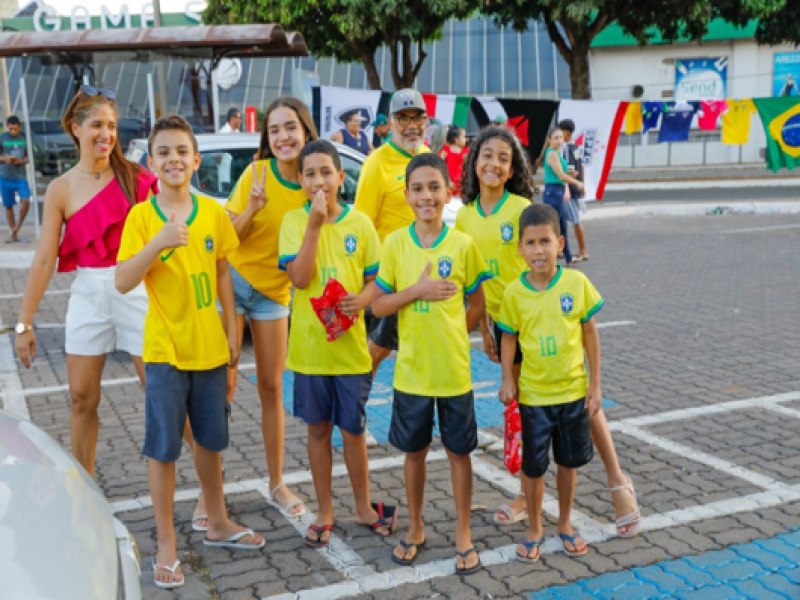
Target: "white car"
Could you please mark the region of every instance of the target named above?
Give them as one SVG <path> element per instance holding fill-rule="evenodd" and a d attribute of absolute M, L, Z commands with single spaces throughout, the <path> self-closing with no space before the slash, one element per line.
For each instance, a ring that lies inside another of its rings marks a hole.
<path fill-rule="evenodd" d="M 211 196 L 224 205 L 227 201 L 233 185 L 235 185 L 244 169 L 252 162 L 260 141 L 260 133 L 236 133 L 232 134 L 196 134 L 201 160 L 201 166 L 192 178 L 192 190 Z M 361 153 L 342 144 L 334 143 L 340 155 L 345 176 L 342 194 L 344 202 L 354 203 L 356 188 L 362 165 L 366 157 Z M 147 166 L 147 139 L 136 139 L 130 143 L 126 156 L 131 161 Z M 454 226 L 456 213 L 462 204 L 460 198 L 455 197 L 444 207 L 443 220 L 450 226 Z"/>
<path fill-rule="evenodd" d="M 115 517 L 102 491 L 77 462 L 61 446 L 35 425 L 0 410 L 0 598 L 42 600 L 48 599 L 71 600 L 141 600 L 139 554 L 135 541 L 124 525 Z"/>

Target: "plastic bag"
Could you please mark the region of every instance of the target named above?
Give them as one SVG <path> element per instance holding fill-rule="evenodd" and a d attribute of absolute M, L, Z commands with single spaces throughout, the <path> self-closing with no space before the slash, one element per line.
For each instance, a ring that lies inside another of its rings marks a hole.
<path fill-rule="evenodd" d="M 314 298 L 310 298 L 310 302 L 316 315 L 325 328 L 327 341 L 334 341 L 350 328 L 354 324 L 358 317 L 351 317 L 342 312 L 339 306 L 339 302 L 348 295 L 347 290 L 335 278 L 329 278 L 321 296 Z"/>
<path fill-rule="evenodd" d="M 504 415 L 505 424 L 504 445 L 504 463 L 509 472 L 513 475 L 519 471 L 522 463 L 521 444 L 521 419 L 517 400 L 513 400 L 505 406 Z"/>

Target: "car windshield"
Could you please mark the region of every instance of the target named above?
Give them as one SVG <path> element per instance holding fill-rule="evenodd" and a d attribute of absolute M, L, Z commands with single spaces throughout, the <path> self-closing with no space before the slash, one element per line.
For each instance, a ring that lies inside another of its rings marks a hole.
<path fill-rule="evenodd" d="M 201 151 L 201 164 L 193 178 L 193 182 L 196 188 L 203 193 L 220 198 L 227 198 L 231 191 L 232 187 L 238 180 L 245 168 L 253 161 L 255 150 L 251 148 L 230 149 L 207 151 Z"/>

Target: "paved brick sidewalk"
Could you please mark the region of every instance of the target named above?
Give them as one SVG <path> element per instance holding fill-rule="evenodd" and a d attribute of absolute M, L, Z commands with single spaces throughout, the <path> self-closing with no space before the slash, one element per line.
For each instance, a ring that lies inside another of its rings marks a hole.
<path fill-rule="evenodd" d="M 143 432 L 143 399 L 126 356 L 114 353 L 107 363 L 103 396 L 96 479 L 142 547 L 144 598 L 193 598 L 334 597 L 338 594 L 380 598 L 512 598 L 582 582 L 586 590 L 597 576 L 628 578 L 631 570 L 689 557 L 712 564 L 717 551 L 736 552 L 739 545 L 789 534 L 800 520 L 800 445 L 797 435 L 800 401 L 800 331 L 798 327 L 800 264 L 796 259 L 800 230 L 799 215 L 734 215 L 709 217 L 644 216 L 587 222 L 590 258 L 582 267 L 608 301 L 601 313 L 605 396 L 618 404 L 608 411 L 622 465 L 635 479 L 644 518 L 642 534 L 632 540 L 613 539 L 613 512 L 599 459 L 580 473 L 575 506 L 592 547 L 587 557 L 571 558 L 559 551 L 555 538 L 547 540 L 540 563 L 530 565 L 512 561 L 513 544 L 525 534 L 524 523 L 501 529 L 492 522 L 493 508 L 517 486 L 503 471 L 500 452 L 493 449 L 475 456 L 473 536 L 486 568 L 466 578 L 452 575 L 454 515 L 446 459 L 437 451 L 429 465 L 426 498 L 427 544 L 415 569 L 400 569 L 388 558 L 395 538 L 382 540 L 353 523 L 348 478 L 340 471 L 333 484 L 338 510 L 334 551 L 320 552 L 304 547 L 301 535 L 307 521 L 287 521 L 265 498 L 265 466 L 259 423 L 260 414 L 250 369 L 240 377 L 231 428 L 232 445 L 224 454 L 228 504 L 234 517 L 267 535 L 265 552 L 249 554 L 206 548 L 188 525 L 198 484 L 187 452 L 179 462 L 176 513 L 179 546 L 188 584 L 175 594 L 153 588 L 150 560 L 155 550 L 152 514 L 147 496 L 146 468 L 138 452 Z M 67 447 L 69 434 L 65 368 L 62 327 L 70 276 L 57 275 L 37 316 L 40 355 L 32 370 L 19 370 L 32 420 Z M 405 502 L 400 455 L 384 443 L 370 451 L 373 495 L 380 500 Z M 291 417 L 287 419 L 286 474 L 294 489 L 314 508 L 307 463 L 304 427 Z M 0 313 L 6 325 L 14 321 L 23 284 L 24 270 L 0 268 Z M 546 534 L 554 536 L 555 518 L 545 515 Z M 246 347 L 242 360 L 252 364 L 252 348 Z M 554 493 L 552 476 L 547 491 Z M 407 521 L 401 517 L 401 536 Z"/>

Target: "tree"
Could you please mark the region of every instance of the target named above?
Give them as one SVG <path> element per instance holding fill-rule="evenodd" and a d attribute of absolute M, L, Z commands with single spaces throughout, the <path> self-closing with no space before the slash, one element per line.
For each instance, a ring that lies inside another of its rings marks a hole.
<path fill-rule="evenodd" d="M 751 18 L 768 17 L 784 7 L 786 0 L 717 0 L 712 3 L 705 0 L 653 0 L 646 2 L 639 0 L 480 0 L 481 12 L 493 17 L 498 24 L 511 25 L 518 30 L 526 30 L 530 19 L 543 20 L 553 43 L 569 66 L 572 97 L 581 99 L 590 98 L 588 57 L 591 43 L 603 29 L 615 21 L 641 45 L 645 45 L 658 32 L 667 42 L 683 36 L 698 40 L 707 30 L 708 22 L 719 16 L 741 23 Z M 800 34 L 800 26 L 796 20 L 792 26 Z"/>
<path fill-rule="evenodd" d="M 366 71 L 369 84 L 372 89 L 381 89 L 381 83 L 375 60 L 376 51 L 382 45 L 388 46 L 391 54 L 391 70 L 394 86 L 398 89 L 412 86 L 426 58 L 424 43 L 441 37 L 443 24 L 450 18 L 465 18 L 476 8 L 476 0 L 291 0 L 210 0 L 204 15 L 204 21 L 209 24 L 278 22 L 287 30 L 296 30 L 302 34 L 310 51 L 317 56 L 333 57 L 342 62 L 361 62 Z M 416 61 L 413 55 L 415 45 L 418 51 Z"/>

